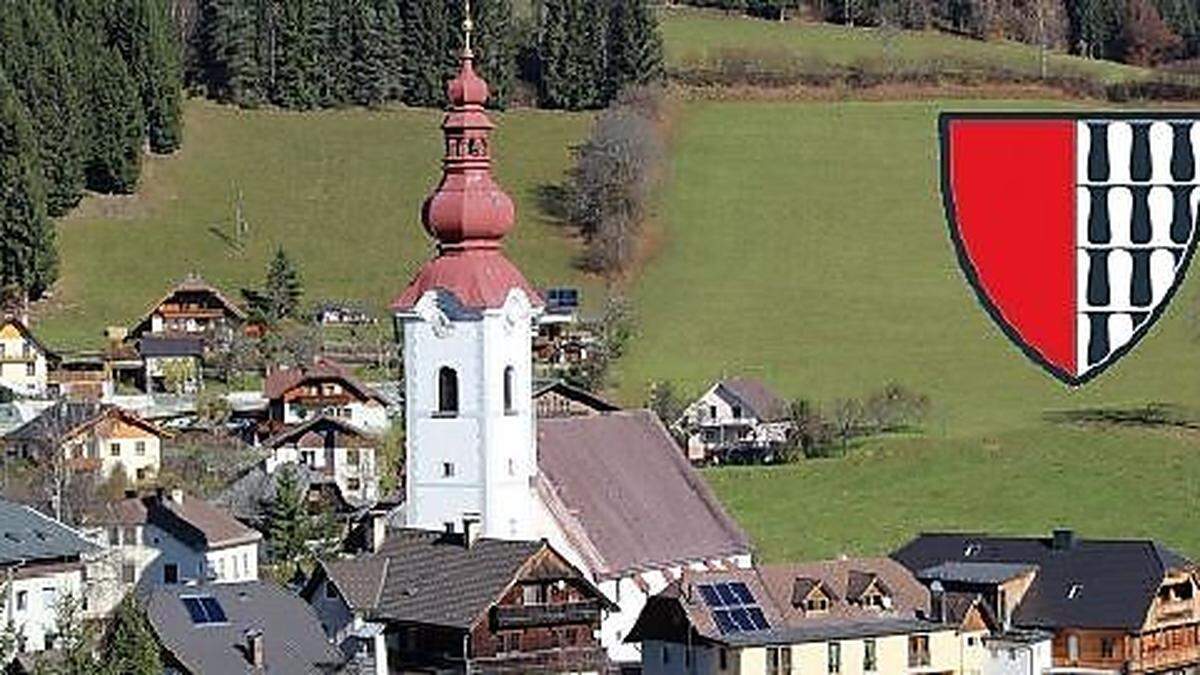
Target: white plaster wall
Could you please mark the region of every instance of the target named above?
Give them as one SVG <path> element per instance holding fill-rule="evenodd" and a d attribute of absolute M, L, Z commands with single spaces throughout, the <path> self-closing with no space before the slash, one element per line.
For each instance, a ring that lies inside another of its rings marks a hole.
<path fill-rule="evenodd" d="M 23 652 L 38 652 L 47 649 L 46 639 L 47 633 L 53 633 L 57 631 L 56 600 L 69 594 L 77 600 L 82 598 L 83 583 L 81 570 L 74 569 L 13 578 L 4 601 L 5 616 L 13 621 L 24 638 Z M 23 592 L 26 604 L 23 609 L 18 609 L 18 598 Z M 53 599 L 45 593 L 47 589 L 51 590 Z"/>
<path fill-rule="evenodd" d="M 1042 675 L 1050 671 L 1053 666 L 1051 640 L 1048 639 L 1030 644 L 1018 644 L 989 641 L 987 649 L 988 658 L 983 663 L 982 675 Z"/>
<path fill-rule="evenodd" d="M 137 438 L 111 438 L 98 435 L 94 440 L 96 451 L 101 462 L 101 473 L 104 478 L 109 478 L 116 469 L 123 468 L 130 483 L 136 482 L 138 470 L 144 470 L 146 479 L 153 478 L 159 474 L 161 463 L 161 443 L 159 437 L 150 434 Z M 137 442 L 145 442 L 144 453 L 139 455 L 137 449 Z M 112 455 L 112 444 L 120 445 L 119 455 Z"/>

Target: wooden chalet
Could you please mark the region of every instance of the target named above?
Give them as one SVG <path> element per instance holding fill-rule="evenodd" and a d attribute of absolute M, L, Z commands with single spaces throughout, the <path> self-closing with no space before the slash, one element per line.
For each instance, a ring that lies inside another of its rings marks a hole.
<path fill-rule="evenodd" d="M 247 313 L 219 289 L 194 274 L 184 279 L 153 305 L 129 330 L 129 339 L 140 339 L 147 335 L 168 336 L 209 336 L 221 328 L 242 329 L 247 321 Z"/>
<path fill-rule="evenodd" d="M 313 364 L 275 370 L 268 374 L 263 393 L 268 402 L 268 422 L 266 429 L 270 434 L 278 433 L 285 425 L 298 425 L 320 415 L 342 419 L 365 431 L 376 432 L 384 430 L 388 425 L 386 401 L 380 394 L 360 381 L 345 367 L 329 359 L 318 359 Z"/>
<path fill-rule="evenodd" d="M 533 400 L 538 418 L 581 416 L 592 415 L 616 411 L 619 407 L 583 389 L 569 384 L 562 380 L 534 381 Z"/>
<path fill-rule="evenodd" d="M 315 609 L 330 637 L 347 653 L 370 653 L 380 672 L 605 672 L 608 662 L 597 636 L 603 617 L 616 607 L 576 568 L 544 541 L 512 541 L 475 537 L 475 523 L 464 525 L 465 534 L 406 529 L 386 530 L 381 517 L 373 529 L 373 553 L 321 563 L 302 593 Z"/>
<path fill-rule="evenodd" d="M 960 534 L 923 534 L 892 555 L 927 583 L 958 593 L 974 593 L 982 597 L 1005 628 L 1045 630 L 1053 634 L 1053 667 L 1083 672 L 1158 673 L 1194 673 L 1200 671 L 1200 575 L 1194 563 L 1154 541 L 1079 539 L 1069 530 L 1058 530 L 1048 538 L 992 537 Z"/>

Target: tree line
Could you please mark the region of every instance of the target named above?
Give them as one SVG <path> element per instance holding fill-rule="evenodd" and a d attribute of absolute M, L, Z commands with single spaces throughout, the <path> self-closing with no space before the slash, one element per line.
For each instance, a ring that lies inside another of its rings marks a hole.
<path fill-rule="evenodd" d="M 981 39 L 1008 39 L 1067 50 L 1074 54 L 1147 66 L 1174 59 L 1189 59 L 1200 55 L 1200 5 L 1193 0 L 684 0 L 689 4 L 714 7 L 779 20 L 801 12 L 812 18 L 845 25 L 888 26 L 915 29 L 936 28 Z"/>
<path fill-rule="evenodd" d="M 296 110 L 359 104 L 371 106 L 397 101 L 410 105 L 439 107 L 445 104 L 445 82 L 457 71 L 457 55 L 462 46 L 463 3 L 443 0 L 181 0 L 187 16 L 188 52 L 186 74 L 189 86 L 215 99 L 250 107 L 268 104 Z M 490 83 L 493 107 L 504 107 L 513 101 L 516 87 L 523 83 L 535 92 L 537 102 L 546 107 L 575 109 L 604 107 L 625 87 L 660 77 L 662 72 L 662 43 L 653 9 L 643 0 L 538 0 L 530 16 L 515 17 L 511 0 L 477 0 L 472 4 L 477 68 Z"/>
<path fill-rule="evenodd" d="M 171 153 L 181 144 L 181 83 L 179 34 L 169 6 L 158 0 L 24 0 L 0 3 L 0 286 L 36 299 L 57 279 L 57 260 L 52 217 L 64 215 L 80 201 L 84 188 L 106 193 L 130 193 L 136 188 L 145 143 L 153 153 Z"/>

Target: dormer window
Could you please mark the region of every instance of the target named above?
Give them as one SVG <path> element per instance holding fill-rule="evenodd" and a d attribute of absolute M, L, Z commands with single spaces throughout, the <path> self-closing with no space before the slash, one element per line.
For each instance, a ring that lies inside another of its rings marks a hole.
<path fill-rule="evenodd" d="M 793 588 L 792 603 L 794 607 L 801 608 L 807 613 L 824 613 L 829 611 L 834 599 L 834 595 L 823 582 L 817 579 L 801 577 L 795 580 Z"/>
<path fill-rule="evenodd" d="M 451 367 L 441 367 L 438 374 L 438 404 L 437 415 L 451 417 L 457 415 L 459 410 L 459 398 L 457 372 Z"/>
<path fill-rule="evenodd" d="M 823 596 L 811 597 L 805 601 L 805 610 L 809 612 L 827 612 L 829 608 L 829 600 Z"/>

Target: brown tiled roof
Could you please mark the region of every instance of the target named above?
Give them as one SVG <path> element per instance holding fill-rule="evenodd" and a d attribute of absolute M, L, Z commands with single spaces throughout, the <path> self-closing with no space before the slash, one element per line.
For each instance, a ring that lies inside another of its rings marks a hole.
<path fill-rule="evenodd" d="M 832 603 L 828 611 L 819 616 L 828 618 L 853 619 L 877 616 L 879 611 L 862 607 L 854 602 L 869 583 L 868 577 L 878 579 L 887 590 L 892 601 L 891 613 L 910 617 L 929 609 L 929 597 L 927 589 L 903 566 L 888 558 L 854 558 L 805 563 L 780 564 L 760 566 L 759 572 L 767 589 L 778 604 L 789 623 L 810 621 L 817 617 L 807 615 L 793 602 L 797 580 L 812 580 L 830 589 Z"/>
<path fill-rule="evenodd" d="M 337 380 L 363 399 L 373 399 L 383 402 L 382 396 L 354 377 L 350 371 L 342 365 L 330 360 L 321 358 L 312 364 L 274 370 L 268 375 L 264 384 L 264 397 L 269 400 L 279 399 L 290 390 L 309 380 Z"/>
<path fill-rule="evenodd" d="M 598 578 L 610 578 L 635 569 L 662 568 L 685 561 L 713 559 L 750 552 L 748 537 L 729 516 L 653 413 L 645 410 L 631 410 L 590 416 L 538 420 L 538 463 L 551 498 L 561 502 L 562 509 L 550 508 L 562 528 L 587 541 L 575 543 L 590 553 L 589 565 Z"/>
<path fill-rule="evenodd" d="M 164 303 L 177 293 L 182 292 L 196 292 L 211 293 L 223 305 L 226 310 L 238 318 L 244 320 L 247 316 L 245 311 L 238 304 L 234 302 L 219 289 L 206 281 L 197 274 L 189 274 L 185 279 L 174 286 L 147 310 L 134 325 L 139 326 L 147 321 L 154 312 Z"/>
<path fill-rule="evenodd" d="M 186 494 L 181 505 L 166 495 L 143 497 L 148 513 L 149 521 L 189 544 L 217 548 L 262 540 L 261 533 L 243 524 L 227 512 L 198 497 Z"/>
<path fill-rule="evenodd" d="M 377 608 L 390 560 L 385 556 L 376 556 L 372 555 L 354 559 L 328 561 L 322 563 L 327 576 L 332 580 L 350 608 L 354 611 Z"/>
<path fill-rule="evenodd" d="M 341 419 L 325 415 L 318 415 L 301 424 L 284 428 L 275 435 L 262 442 L 264 446 L 270 448 L 277 448 L 288 443 L 298 442 L 305 447 L 324 447 L 324 436 L 316 432 L 319 428 L 332 426 L 339 433 L 354 437 L 361 437 L 369 435 L 355 426 Z M 310 434 L 317 437 L 312 441 L 317 442 L 317 446 L 309 446 L 304 442 Z"/>
<path fill-rule="evenodd" d="M 733 378 L 721 381 L 720 385 L 737 398 L 760 420 L 767 421 L 777 421 L 786 419 L 788 415 L 788 404 L 760 380 L 749 378 Z"/>

